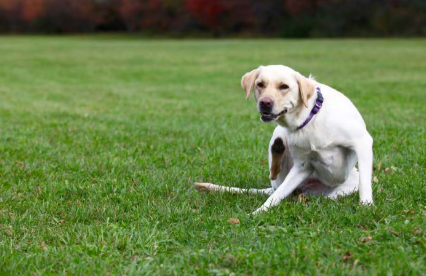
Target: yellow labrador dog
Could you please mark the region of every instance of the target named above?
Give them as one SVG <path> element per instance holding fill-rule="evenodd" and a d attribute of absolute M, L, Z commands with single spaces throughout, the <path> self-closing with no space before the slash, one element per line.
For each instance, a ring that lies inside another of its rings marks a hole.
<path fill-rule="evenodd" d="M 242 87 L 245 91 L 247 100 L 253 90 L 257 108 L 263 122 L 274 122 L 278 125 L 275 129 L 269 147 L 269 163 L 271 183 L 272 188 L 264 189 L 243 189 L 232 187 L 221 186 L 209 183 L 195 183 L 196 187 L 213 191 L 217 191 L 237 193 L 260 193 L 270 195 L 266 201 L 254 214 L 267 210 L 297 190 L 305 194 L 317 194 L 332 198 L 347 195 L 359 190 L 360 202 L 364 204 L 373 204 L 372 188 L 371 184 L 373 156 L 372 148 L 373 140 L 368 131 L 361 115 L 351 101 L 341 93 L 330 87 L 315 81 L 312 77 L 307 78 L 289 67 L 278 65 L 262 66 L 244 75 L 241 82 Z M 355 166 L 358 161 L 358 170 Z"/>

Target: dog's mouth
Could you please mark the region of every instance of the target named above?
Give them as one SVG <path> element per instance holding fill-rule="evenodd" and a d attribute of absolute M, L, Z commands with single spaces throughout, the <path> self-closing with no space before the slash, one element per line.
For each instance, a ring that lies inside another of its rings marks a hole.
<path fill-rule="evenodd" d="M 287 109 L 284 109 L 283 111 L 277 114 L 269 113 L 263 112 L 265 113 L 261 113 L 261 120 L 264 122 L 270 122 L 274 121 L 286 113 L 287 113 Z"/>

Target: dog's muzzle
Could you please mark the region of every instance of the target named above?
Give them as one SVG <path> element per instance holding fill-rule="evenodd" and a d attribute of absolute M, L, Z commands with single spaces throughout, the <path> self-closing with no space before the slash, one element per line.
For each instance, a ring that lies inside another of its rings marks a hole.
<path fill-rule="evenodd" d="M 261 113 L 261 121 L 266 122 L 270 122 L 274 121 L 286 113 L 287 113 L 287 109 L 284 109 L 283 111 L 277 114 L 263 112 L 259 112 Z"/>
<path fill-rule="evenodd" d="M 264 97 L 259 100 L 259 104 L 258 109 L 261 114 L 261 121 L 266 122 L 271 122 L 275 120 L 279 117 L 287 113 L 287 109 L 285 109 L 281 112 L 278 114 L 273 114 L 272 112 L 274 105 L 274 101 L 269 97 Z"/>

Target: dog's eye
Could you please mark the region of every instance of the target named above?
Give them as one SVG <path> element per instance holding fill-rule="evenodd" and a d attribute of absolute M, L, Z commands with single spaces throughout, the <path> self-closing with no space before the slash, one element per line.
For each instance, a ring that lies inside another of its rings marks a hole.
<path fill-rule="evenodd" d="M 260 88 L 264 88 L 264 84 L 260 82 L 261 83 L 259 83 L 256 85 Z"/>
<path fill-rule="evenodd" d="M 281 90 L 284 90 L 289 88 L 289 86 L 285 84 L 283 84 L 279 86 L 280 91 Z"/>

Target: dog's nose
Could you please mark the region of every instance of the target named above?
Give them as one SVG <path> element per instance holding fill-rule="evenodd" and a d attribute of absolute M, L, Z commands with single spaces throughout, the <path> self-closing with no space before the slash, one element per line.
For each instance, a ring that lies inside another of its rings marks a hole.
<path fill-rule="evenodd" d="M 271 112 L 273 107 L 273 100 L 269 97 L 265 97 L 261 99 L 260 98 L 259 104 L 261 111 L 267 112 Z"/>

